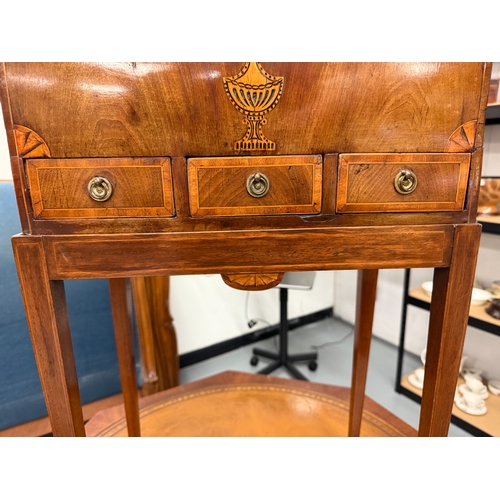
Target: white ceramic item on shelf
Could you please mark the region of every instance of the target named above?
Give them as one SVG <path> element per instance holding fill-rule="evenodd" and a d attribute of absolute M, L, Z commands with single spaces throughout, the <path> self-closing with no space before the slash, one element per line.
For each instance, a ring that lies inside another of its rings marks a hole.
<path fill-rule="evenodd" d="M 477 392 L 473 391 L 465 384 L 461 384 L 458 388 L 460 392 L 462 395 L 469 394 L 474 394 L 480 397 L 484 400 L 488 398 L 489 394 L 486 388 L 486 386 L 484 386 L 484 391 Z"/>
<path fill-rule="evenodd" d="M 464 369 L 461 373 L 465 380 L 465 376 L 471 376 L 476 378 L 480 381 L 482 381 L 482 376 L 481 378 L 482 372 L 482 370 L 472 369 L 466 368 L 468 369 Z"/>
<path fill-rule="evenodd" d="M 468 374 L 464 374 L 465 384 L 463 384 L 467 389 L 469 391 L 480 396 L 484 399 L 488 398 L 488 393 L 486 385 L 480 380 L 474 376 Z"/>
<path fill-rule="evenodd" d="M 429 282 L 425 282 L 421 285 L 425 293 L 430 297 L 432 294 L 433 282 L 431 281 L 427 281 Z"/>
<path fill-rule="evenodd" d="M 488 388 L 491 393 L 495 395 L 500 395 L 500 380 L 490 380 L 488 383 Z"/>
<path fill-rule="evenodd" d="M 425 373 L 424 368 L 418 368 L 408 376 L 408 380 L 410 384 L 419 389 L 423 389 L 424 375 Z"/>
<path fill-rule="evenodd" d="M 492 298 L 491 293 L 485 290 L 478 288 L 473 288 L 472 293 L 471 301 L 471 305 L 474 306 L 482 305 Z M 425 293 L 430 297 L 432 296 L 433 285 L 432 281 L 421 283 Z"/>
<path fill-rule="evenodd" d="M 471 304 L 473 306 L 477 306 L 482 305 L 489 301 L 492 297 L 491 293 L 486 290 L 481 289 L 477 288 L 474 288 L 472 293 Z"/>
<path fill-rule="evenodd" d="M 469 414 L 474 415 L 481 415 L 485 414 L 487 410 L 485 402 L 483 398 L 476 394 L 472 392 L 465 391 L 462 396 L 455 399 L 455 403 L 459 409 Z"/>

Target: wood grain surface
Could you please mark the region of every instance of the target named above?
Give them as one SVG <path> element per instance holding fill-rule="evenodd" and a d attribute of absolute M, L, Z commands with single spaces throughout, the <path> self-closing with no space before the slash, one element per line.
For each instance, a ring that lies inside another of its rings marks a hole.
<path fill-rule="evenodd" d="M 130 341 L 123 283 L 126 278 L 209 273 L 221 273 L 239 285 L 247 278 L 293 271 L 358 269 L 366 280 L 358 304 L 369 316 L 359 318 L 352 428 L 358 428 L 377 269 L 388 268 L 436 267 L 434 285 L 439 297 L 432 302 L 427 362 L 419 435 L 446 435 L 466 325 L 481 226 L 475 224 L 491 63 L 145 63 L 78 63 L 3 63 L 0 75 L 0 95 L 23 234 L 12 238 L 27 318 L 54 435 L 83 435 L 84 429 L 62 279 L 111 278 L 117 333 L 124 367 L 129 361 Z M 419 184 L 414 192 L 401 198 L 390 185 L 397 169 L 408 162 L 417 173 Z M 255 166 L 272 180 L 269 194 L 260 199 L 245 199 L 245 182 Z M 105 202 L 90 201 L 85 191 L 89 176 L 107 175 L 115 193 Z M 365 169 L 341 161 L 362 154 Z M 132 434 L 137 434 L 137 414 L 129 417 Z M 314 157 L 313 161 L 290 163 L 289 157 Z M 124 384 L 130 395 L 133 383 L 125 375 Z"/>
<path fill-rule="evenodd" d="M 142 159 L 124 158 L 106 159 L 54 160 L 50 159 L 36 160 L 27 160 L 26 165 L 35 218 L 93 218 L 142 217 L 170 217 L 174 215 L 173 197 L 170 160 L 166 158 L 146 158 Z M 111 185 L 113 190 L 110 198 L 103 202 L 93 200 L 89 195 L 88 188 L 89 180 L 98 176 L 107 179 Z"/>
<path fill-rule="evenodd" d="M 348 269 L 418 267 L 443 267 L 449 264 L 453 227 L 447 226 L 404 227 L 376 227 L 304 230 L 256 231 L 250 234 L 245 231 L 182 233 L 146 235 L 117 235 L 113 237 L 102 235 L 73 237 L 69 236 L 43 237 L 51 279 L 68 279 L 98 277 L 112 277 L 199 274 L 271 273 L 297 271 Z"/>
<path fill-rule="evenodd" d="M 234 154 L 234 142 L 245 134 L 246 128 L 241 116 L 227 97 L 222 78 L 238 74 L 244 63 L 5 63 L 5 69 L 14 123 L 28 127 L 41 136 L 49 147 L 53 157 L 174 156 L 226 156 Z M 312 154 L 338 152 L 439 152 L 444 150 L 449 138 L 461 124 L 478 119 L 483 65 L 478 63 L 264 63 L 269 74 L 284 78 L 283 96 L 268 117 L 265 132 L 266 137 L 276 143 L 274 154 Z"/>
<path fill-rule="evenodd" d="M 360 212 L 417 212 L 456 211 L 463 210 L 469 174 L 470 154 L 419 154 L 411 155 L 405 154 L 379 155 L 340 155 L 337 207 L 339 213 Z M 417 179 L 417 186 L 413 192 L 401 195 L 394 187 L 396 175 L 403 170 L 409 170 L 414 173 Z"/>
<path fill-rule="evenodd" d="M 322 186 L 322 174 L 323 168 L 321 156 L 285 156 L 281 157 L 212 158 L 188 159 L 188 168 L 190 209 L 192 216 L 223 215 L 230 216 L 284 214 L 316 214 L 321 212 Z M 247 179 L 258 173 L 267 177 L 269 184 L 268 193 L 261 197 L 253 197 L 247 190 Z"/>

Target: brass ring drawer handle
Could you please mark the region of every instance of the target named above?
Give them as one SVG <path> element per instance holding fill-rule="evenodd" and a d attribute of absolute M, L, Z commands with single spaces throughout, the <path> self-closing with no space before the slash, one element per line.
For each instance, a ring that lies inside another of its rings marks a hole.
<path fill-rule="evenodd" d="M 110 182 L 105 178 L 100 176 L 96 176 L 91 179 L 88 184 L 88 193 L 90 197 L 94 200 L 99 202 L 103 202 L 109 199 L 113 192 L 113 188 Z"/>
<path fill-rule="evenodd" d="M 248 177 L 246 185 L 247 191 L 249 195 L 253 197 L 258 198 L 265 196 L 269 190 L 270 186 L 269 179 L 264 174 L 260 173 L 256 173 Z"/>
<path fill-rule="evenodd" d="M 417 178 L 416 174 L 412 171 L 408 169 L 403 169 L 396 175 L 394 183 L 395 188 L 397 192 L 404 195 L 412 193 L 416 189 L 417 185 Z"/>

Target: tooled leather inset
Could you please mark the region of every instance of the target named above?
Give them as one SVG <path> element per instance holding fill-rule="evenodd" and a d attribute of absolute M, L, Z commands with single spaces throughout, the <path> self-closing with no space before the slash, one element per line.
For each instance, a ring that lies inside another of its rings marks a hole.
<path fill-rule="evenodd" d="M 445 152 L 469 152 L 473 150 L 477 124 L 477 120 L 472 120 L 463 124 L 454 131 L 449 138 L 445 148 Z"/>
<path fill-rule="evenodd" d="M 23 158 L 50 158 L 51 154 L 48 146 L 44 140 L 34 131 L 24 126 L 18 125 L 14 125 L 14 131 L 18 155 Z"/>
<path fill-rule="evenodd" d="M 222 278 L 227 285 L 238 290 L 264 290 L 272 288 L 278 285 L 283 280 L 284 273 L 275 273 L 257 274 L 243 273 L 241 274 L 221 275 Z"/>
<path fill-rule="evenodd" d="M 263 136 L 262 127 L 267 122 L 264 116 L 275 108 L 282 94 L 284 81 L 284 77 L 275 77 L 266 72 L 258 62 L 245 63 L 239 74 L 232 77 L 224 77 L 223 82 L 226 93 L 231 102 L 238 111 L 247 116 L 242 123 L 247 124 L 247 132 L 242 139 L 234 142 L 234 150 L 238 152 L 261 151 L 272 151 L 276 150 L 276 143 Z"/>
<path fill-rule="evenodd" d="M 305 399 L 316 400 L 324 405 L 331 405 L 348 414 L 349 412 L 349 403 L 333 396 L 331 396 L 304 389 L 289 388 L 271 384 L 263 385 L 256 383 L 249 383 L 226 386 L 216 386 L 212 388 L 203 389 L 199 390 L 157 403 L 153 403 L 140 410 L 140 418 L 143 419 L 160 411 L 165 408 L 174 406 L 185 402 L 208 397 L 224 393 L 246 393 L 256 394 L 260 397 L 274 393 L 281 393 L 287 396 L 293 396 Z M 368 411 L 363 411 L 363 420 L 381 431 L 383 435 L 404 437 L 405 435 L 393 425 Z M 96 434 L 96 437 L 103 436 L 115 436 L 126 428 L 126 418 L 122 417 L 106 427 Z M 312 414 L 311 418 L 316 418 Z"/>

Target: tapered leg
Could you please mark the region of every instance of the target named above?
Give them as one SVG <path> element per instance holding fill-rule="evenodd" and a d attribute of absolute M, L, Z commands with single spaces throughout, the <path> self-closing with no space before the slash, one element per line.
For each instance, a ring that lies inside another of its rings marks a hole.
<path fill-rule="evenodd" d="M 18 236 L 12 239 L 14 253 L 32 344 L 47 408 L 54 436 L 84 436 L 85 432 L 74 357 L 63 281 L 50 281 L 41 237 Z"/>
<path fill-rule="evenodd" d="M 474 279 L 481 232 L 481 225 L 471 225 L 457 226 L 455 230 L 450 267 L 435 269 L 434 276 L 424 382 L 419 428 L 419 436 L 446 436 L 448 432 L 468 319 L 470 302 Z"/>
<path fill-rule="evenodd" d="M 121 381 L 124 400 L 125 411 L 129 436 L 137 437 L 140 436 L 140 428 L 138 398 L 138 392 L 135 368 L 135 358 L 132 323 L 132 310 L 131 295 L 129 292 L 129 280 L 122 278 L 109 279 L 111 303 L 114 328 Z"/>
<path fill-rule="evenodd" d="M 354 334 L 354 353 L 350 401 L 349 424 L 348 436 L 359 436 L 361 424 L 370 349 L 378 273 L 378 270 L 358 270 L 356 311 Z"/>

